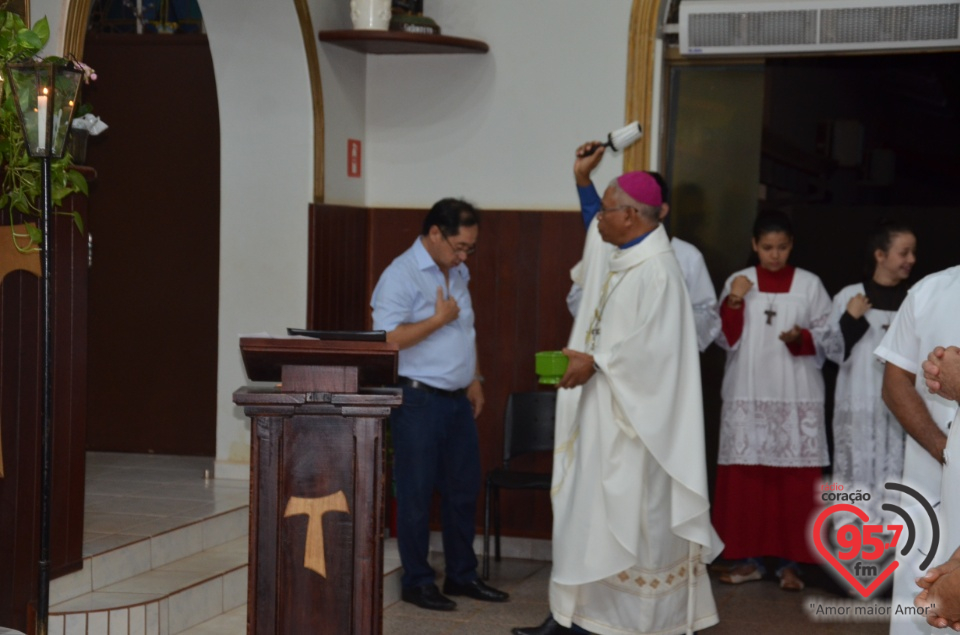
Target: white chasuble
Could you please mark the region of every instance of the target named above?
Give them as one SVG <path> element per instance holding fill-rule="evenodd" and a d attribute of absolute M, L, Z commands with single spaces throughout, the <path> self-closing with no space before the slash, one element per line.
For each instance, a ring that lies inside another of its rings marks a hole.
<path fill-rule="evenodd" d="M 681 272 L 662 226 L 637 245 L 624 250 L 604 250 L 594 221 L 588 232 L 588 242 L 579 268 L 584 294 L 567 347 L 593 354 L 599 371 L 582 387 L 559 391 L 553 478 L 553 567 L 550 590 L 551 611 L 562 626 L 573 622 L 599 635 L 654 633 L 666 635 L 689 632 L 715 624 L 718 619 L 705 567 L 723 548 L 709 520 L 699 356 L 692 309 Z"/>
<path fill-rule="evenodd" d="M 720 465 L 762 465 L 778 467 L 815 467 L 829 464 L 824 407 L 825 391 L 821 368 L 828 352 L 843 344 L 829 327 L 831 300 L 818 277 L 802 269 L 795 269 L 790 289 L 786 294 L 759 291 L 756 269 L 752 267 L 733 273 L 726 282 L 721 297 L 723 302 L 729 293 L 732 280 L 742 274 L 754 283 L 744 297 L 744 323 L 740 339 L 731 345 L 721 331 L 716 343 L 728 351 L 723 382 L 719 459 Z M 813 338 L 816 354 L 812 356 L 794 356 L 779 337 L 781 333 L 792 329 L 795 325 L 808 330 Z"/>
<path fill-rule="evenodd" d="M 846 491 L 870 492 L 871 500 L 857 504 L 869 513 L 872 523 L 888 524 L 898 518 L 897 514 L 881 511 L 884 503 L 898 504 L 900 495 L 883 487 L 888 482 L 900 482 L 902 477 L 905 431 L 883 402 L 881 395 L 884 365 L 873 353 L 897 312 L 871 308 L 863 315 L 869 326 L 867 331 L 855 344 L 846 360 L 844 346 L 832 352 L 829 358 L 839 366 L 835 392 L 833 423 L 834 445 L 833 480 L 843 485 Z M 830 321 L 833 329 L 840 334 L 840 318 L 845 314 L 849 302 L 856 294 L 865 294 L 864 285 L 859 283 L 844 288 L 833 298 L 833 308 Z"/>
<path fill-rule="evenodd" d="M 721 329 L 721 321 L 717 308 L 717 296 L 702 253 L 693 245 L 674 236 L 669 240 L 681 269 L 693 309 L 699 349 L 703 353 L 714 340 Z M 581 261 L 571 271 L 572 286 L 566 300 L 571 314 L 576 317 L 583 294 L 586 265 Z M 599 236 L 593 223 L 590 228 L 584 254 L 585 261 L 591 251 L 601 252 L 608 256 L 617 248 L 612 245 L 596 240 Z M 595 239 L 591 245 L 591 233 Z"/>

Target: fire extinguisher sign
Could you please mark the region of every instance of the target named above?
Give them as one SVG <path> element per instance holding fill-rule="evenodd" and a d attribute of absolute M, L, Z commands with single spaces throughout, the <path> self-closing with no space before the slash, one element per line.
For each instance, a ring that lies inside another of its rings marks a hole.
<path fill-rule="evenodd" d="M 361 177 L 361 168 L 362 152 L 361 141 L 356 139 L 348 139 L 348 177 L 358 178 Z"/>

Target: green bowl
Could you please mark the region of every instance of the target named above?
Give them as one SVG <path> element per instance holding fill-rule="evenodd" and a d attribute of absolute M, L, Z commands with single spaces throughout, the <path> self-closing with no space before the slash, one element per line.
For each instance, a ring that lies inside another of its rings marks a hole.
<path fill-rule="evenodd" d="M 535 370 L 541 384 L 557 384 L 565 373 L 570 359 L 560 351 L 544 351 L 535 354 Z"/>

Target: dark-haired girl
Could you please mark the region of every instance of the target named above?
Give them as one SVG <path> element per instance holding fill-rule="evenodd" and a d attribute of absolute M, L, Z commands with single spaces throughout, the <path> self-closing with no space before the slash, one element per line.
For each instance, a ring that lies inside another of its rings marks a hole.
<path fill-rule="evenodd" d="M 822 466 L 829 464 L 824 407 L 824 381 L 820 370 L 828 348 L 839 343 L 829 327 L 831 300 L 817 275 L 787 264 L 793 245 L 793 230 L 786 215 L 770 212 L 759 215 L 754 225 L 752 244 L 759 265 L 736 272 L 725 283 L 720 306 L 722 330 L 716 342 L 728 352 L 723 383 L 719 460 L 713 514 L 714 525 L 726 545 L 725 557 L 739 561 L 720 580 L 732 584 L 762 579 L 764 572 L 763 556 L 780 559 L 776 572 L 783 590 L 803 589 L 798 562 L 815 562 L 807 541 L 809 519 L 814 510 Z"/>
<path fill-rule="evenodd" d="M 904 430 L 882 401 L 881 392 L 884 368 L 873 354 L 907 294 L 907 280 L 915 263 L 916 237 L 907 226 L 888 222 L 880 225 L 871 235 L 868 242 L 868 278 L 863 282 L 844 287 L 834 298 L 831 325 L 842 335 L 843 347 L 829 357 L 839 365 L 836 389 L 833 423 L 834 437 L 833 479 L 853 493 L 858 489 L 871 494 L 870 500 L 860 504 L 875 524 L 881 521 L 881 505 L 885 502 L 897 503 L 900 496 L 884 489 L 886 481 L 901 482 L 904 454 Z"/>

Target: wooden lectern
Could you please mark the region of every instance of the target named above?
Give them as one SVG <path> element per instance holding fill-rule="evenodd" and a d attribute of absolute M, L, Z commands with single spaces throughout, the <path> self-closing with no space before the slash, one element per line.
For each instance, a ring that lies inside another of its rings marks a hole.
<path fill-rule="evenodd" d="M 234 393 L 234 400 L 252 420 L 250 548 L 247 635 L 295 635 L 303 633 L 365 635 L 382 633 L 384 470 L 384 420 L 403 399 L 399 388 L 359 389 L 396 382 L 398 346 L 384 342 L 298 339 L 241 338 L 240 347 L 248 377 L 255 381 L 281 381 L 282 385 L 272 389 L 243 388 Z"/>

